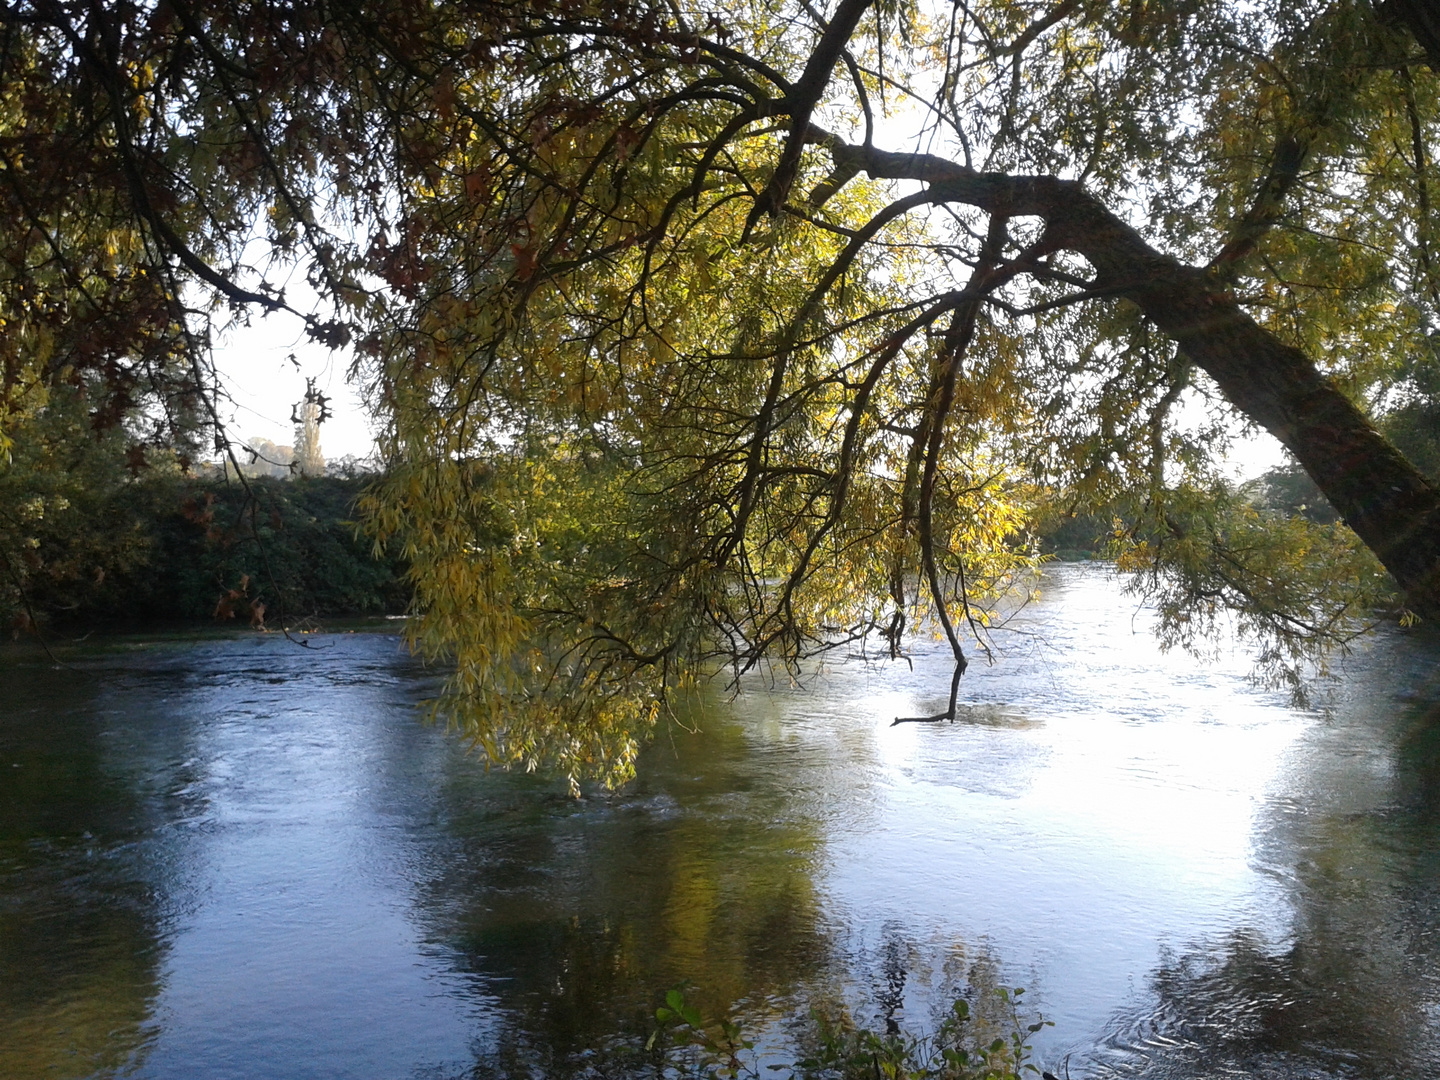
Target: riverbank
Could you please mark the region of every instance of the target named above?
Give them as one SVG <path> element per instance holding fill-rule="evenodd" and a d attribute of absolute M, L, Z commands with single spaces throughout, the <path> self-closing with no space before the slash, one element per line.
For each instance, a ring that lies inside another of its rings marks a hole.
<path fill-rule="evenodd" d="M 309 617 L 297 620 L 289 625 L 267 624 L 260 628 L 232 621 L 204 620 L 160 621 L 144 625 L 119 628 L 108 626 L 77 633 L 65 626 L 48 628 L 43 634 L 27 633 L 0 639 L 0 664 L 34 661 L 45 663 L 160 648 L 182 648 L 188 645 L 215 642 L 235 641 L 272 635 L 290 637 L 302 643 L 335 635 L 374 634 L 403 634 L 409 615 L 359 615 L 321 618 Z"/>

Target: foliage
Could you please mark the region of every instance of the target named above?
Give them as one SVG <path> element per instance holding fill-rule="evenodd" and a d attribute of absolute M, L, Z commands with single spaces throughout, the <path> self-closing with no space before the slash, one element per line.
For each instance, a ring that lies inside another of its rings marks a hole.
<path fill-rule="evenodd" d="M 248 477 L 262 477 L 288 478 L 297 470 L 293 469 L 295 454 L 293 446 L 276 445 L 273 441 L 262 438 L 248 438 L 241 446 L 237 455 L 239 463 L 237 471 L 232 464 L 227 470 Z"/>
<path fill-rule="evenodd" d="M 409 601 L 403 568 L 392 559 L 377 558 L 350 518 L 364 479 L 252 480 L 248 488 L 218 479 L 202 480 L 156 464 L 130 475 L 113 448 L 124 432 L 91 433 L 79 395 L 60 396 L 32 421 L 19 426 L 15 454 L 0 476 L 0 624 L 19 631 L 41 624 L 133 626 L 165 621 L 234 618 L 262 625 L 305 617 L 403 611 Z"/>
<path fill-rule="evenodd" d="M 1228 485 L 1218 484 L 1208 489 L 1185 485 L 1155 495 L 1131 526 L 1119 529 L 1110 548 L 1119 568 L 1135 575 L 1131 588 L 1148 593 L 1158 612 L 1161 644 L 1201 651 L 1217 640 L 1222 626 L 1258 643 L 1257 671 L 1270 682 L 1287 686 L 1299 700 L 1304 700 L 1309 665 L 1324 665 L 1326 653 L 1315 649 L 1316 641 L 1342 648 L 1376 620 L 1376 612 L 1394 604 L 1393 586 L 1373 557 L 1347 529 L 1335 522 L 1321 523 L 1304 516 L 1263 512 Z"/>
<path fill-rule="evenodd" d="M 1382 419 L 1383 430 L 1400 450 L 1433 480 L 1440 481 L 1440 351 L 1440 340 L 1433 329 L 1421 347 L 1405 357 L 1399 367 L 1389 393 L 1396 401 Z"/>
<path fill-rule="evenodd" d="M 73 56 L 25 27 L 27 13 L 6 7 L 0 87 L 0 303 L 0 457 L 14 448 L 16 423 L 44 408 L 54 391 L 65 387 L 90 397 L 96 428 L 111 429 L 128 422 L 132 453 L 149 443 L 166 448 L 177 440 L 184 455 L 202 405 L 202 388 L 187 348 L 187 326 L 175 268 L 156 255 L 134 210 L 133 194 L 144 178 L 118 168 L 107 139 L 96 139 L 96 111 L 86 106 L 104 91 L 78 75 Z M 131 68 L 127 81 L 143 74 Z"/>
<path fill-rule="evenodd" d="M 916 1036 L 893 1030 L 883 1034 L 856 1026 L 847 1019 L 816 1014 L 808 1040 L 813 1044 L 807 1056 L 793 1065 L 761 1064 L 754 1045 L 732 1021 L 720 1020 L 707 1024 L 678 988 L 667 992 L 665 1005 L 656 1010 L 657 1027 L 647 1046 L 665 1061 L 667 1075 L 704 1077 L 719 1080 L 788 1075 L 791 1080 L 1006 1080 L 1016 1080 L 1025 1075 L 1040 1075 L 1040 1070 L 1027 1061 L 1030 1049 L 1026 1040 L 1047 1025 L 1043 1020 L 1024 1024 L 1019 1015 L 1024 989 L 995 991 L 1010 1028 L 1007 1034 L 983 1035 L 978 1032 L 966 999 L 957 998 L 935 1032 Z"/>
<path fill-rule="evenodd" d="M 800 156 L 789 214 L 761 213 L 795 133 L 761 121 L 798 92 L 778 74 L 815 41 L 785 29 L 778 10 L 747 8 L 748 60 L 704 42 L 690 65 L 660 23 L 649 39 L 597 14 L 568 24 L 543 11 L 496 41 L 497 63 L 476 65 L 435 137 L 451 148 L 412 205 L 412 246 L 393 320 L 404 332 L 373 338 L 378 381 L 390 408 L 389 455 L 402 463 L 368 507 L 380 535 L 398 537 L 416 568 L 420 645 L 457 661 L 448 707 L 496 759 L 588 771 L 619 750 L 622 778 L 631 748 L 619 733 L 641 731 L 660 705 L 634 685 L 663 689 L 717 658 L 741 670 L 768 655 L 789 662 L 834 645 L 937 619 L 964 665 L 959 634 L 984 628 L 969 602 L 1012 585 L 1031 559 L 1023 524 L 1043 484 L 1066 486 L 1097 505 L 1127 493 L 1134 505 L 1191 505 L 1187 537 L 1126 559 L 1160 595 L 1173 641 L 1192 643 L 1209 610 L 1235 603 L 1271 658 L 1295 664 L 1363 627 L 1381 589 L 1337 586 L 1377 577 L 1350 544 L 1258 517 L 1239 573 L 1206 562 L 1229 553 L 1206 455 L 1220 422 L 1187 432 L 1169 414 L 1184 392 L 1214 393 L 1132 307 L 1066 304 L 1085 273 L 1023 224 L 953 208 L 953 224 L 908 213 L 921 200 L 849 174 L 835 134 L 810 131 L 821 152 Z M 1255 203 L 1255 185 L 1297 139 L 1329 190 L 1378 173 L 1354 156 L 1373 139 L 1342 126 L 1402 123 L 1372 66 L 1398 46 L 1356 9 L 1252 21 L 1226 5 L 1192 5 L 1187 13 L 1142 10 L 1125 26 L 1083 5 L 1052 39 L 1015 4 L 945 26 L 911 10 L 854 30 L 851 90 L 830 105 L 836 123 L 853 131 L 897 83 L 936 103 L 928 121 L 984 145 L 988 166 L 1055 172 L 1084 164 L 1092 190 L 1148 201 L 1157 233 L 1182 253 L 1224 250 L 1225 272 L 1277 290 L 1251 307 L 1276 332 L 1317 352 L 1367 359 L 1342 375 L 1364 386 L 1420 324 L 1394 318 L 1394 293 L 1383 287 L 1400 234 L 1324 234 L 1354 203 L 1316 198 L 1293 223 Z M 479 550 L 468 458 L 505 477 L 500 506 L 548 504 L 545 517 L 515 523 L 525 562 Z M 576 549 L 549 538 L 555 492 L 587 490 L 575 507 L 593 531 Z M 1323 264 L 1329 293 L 1300 309 L 1293 292 Z M 1410 79 L 1417 110 L 1433 115 L 1433 86 Z M 1002 32 L 1036 50 L 1024 60 L 994 45 Z M 615 87 L 602 109 L 589 104 L 597 80 Z M 1117 100 L 1144 100 L 1145 114 L 1115 115 Z M 1179 119 L 1200 101 L 1208 112 L 1197 130 Z M 1235 100 L 1246 92 L 1258 111 L 1237 122 Z M 1249 256 L 1263 239 L 1270 270 Z M 585 504 L 603 491 L 603 516 Z"/>
<path fill-rule="evenodd" d="M 120 579 L 150 564 L 154 539 L 146 525 L 142 489 L 124 467 L 125 432 L 116 429 L 95 433 L 89 421 L 90 400 L 81 388 L 61 386 L 46 393 L 47 403 L 14 430 L 19 434 L 8 460 L 0 464 L 0 626 L 21 630 L 48 615 L 116 602 Z"/>
<path fill-rule="evenodd" d="M 1112 504 L 1082 511 L 1074 500 L 1052 499 L 1038 507 L 1033 522 L 1033 527 L 1040 549 L 1046 554 L 1065 561 L 1103 558 L 1113 535 L 1117 507 Z"/>
<path fill-rule="evenodd" d="M 403 612 L 409 599 L 402 566 L 392 558 L 375 558 L 371 544 L 360 536 L 353 509 L 365 481 L 315 477 L 288 481 L 253 479 L 248 490 L 233 482 L 160 482 L 150 495 L 156 510 L 152 523 L 156 554 L 144 576 L 132 574 L 125 617 L 202 619 L 250 617 L 256 603 L 265 605 L 265 622 L 280 625 L 309 617 Z M 237 586 L 243 594 L 240 605 L 228 611 L 218 603 Z"/>
<path fill-rule="evenodd" d="M 1273 468 L 1244 487 L 1246 492 L 1261 510 L 1284 517 L 1300 515 L 1320 524 L 1332 524 L 1339 520 L 1339 516 L 1307 474 L 1296 465 Z"/>
<path fill-rule="evenodd" d="M 418 609 L 412 643 L 455 667 L 439 709 L 496 762 L 621 781 L 668 696 L 693 679 L 871 642 L 898 657 L 916 628 L 945 636 L 960 674 L 1002 594 L 1024 588 L 1040 557 L 1029 526 L 1062 492 L 1071 512 L 1130 508 L 1123 561 L 1158 598 L 1168 639 L 1187 644 L 1226 607 L 1291 671 L 1368 623 L 1382 574 L 1345 531 L 1245 509 L 1213 466 L 1238 414 L 1279 436 L 1386 569 L 1410 612 L 1440 613 L 1440 494 L 1369 422 L 1376 419 L 1425 466 L 1430 334 L 1440 317 L 1432 189 L 1440 94 L 1429 38 L 1358 0 L 975 1 L 948 6 L 841 0 L 822 11 L 777 0 L 730 5 L 583 0 L 288 5 L 254 2 L 82 5 L 25 0 L 6 9 L 1 125 L 6 343 L 0 438 L 9 439 L 57 386 L 87 386 L 96 431 L 127 429 L 131 451 L 218 427 L 207 346 L 224 322 L 290 310 L 318 343 L 345 348 L 380 420 L 387 470 L 361 501 L 373 537 L 408 564 Z M 297 311 L 279 282 L 299 265 L 323 302 Z"/>

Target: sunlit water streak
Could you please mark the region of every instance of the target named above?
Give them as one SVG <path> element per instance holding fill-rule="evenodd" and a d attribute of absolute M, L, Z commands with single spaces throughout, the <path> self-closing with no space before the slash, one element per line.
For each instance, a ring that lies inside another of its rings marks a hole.
<path fill-rule="evenodd" d="M 717 695 L 689 716 L 701 734 L 662 730 L 626 792 L 569 800 L 561 787 L 535 778 L 490 774 L 443 733 L 416 724 L 414 706 L 434 681 L 386 635 L 330 635 L 306 651 L 273 637 L 79 652 L 67 672 L 21 657 L 0 664 L 0 1076 L 433 1077 L 575 1073 L 643 1039 L 657 997 L 684 978 L 706 1011 L 731 1009 L 783 1059 L 791 1020 L 819 1001 L 871 1022 L 926 1027 L 951 992 L 1017 984 L 1053 1024 L 1035 1043 L 1042 1062 L 1090 1077 L 1392 1077 L 1440 1074 L 1440 842 L 1440 738 L 1435 645 L 1385 635 L 1347 661 L 1330 716 L 1300 712 L 1250 683 L 1243 653 L 1209 665 L 1157 650 L 1147 616 L 1098 568 L 1059 568 L 999 642 L 996 663 L 971 665 L 958 723 L 890 726 L 892 718 L 940 709 L 950 684 L 946 650 L 917 640 L 913 665 L 837 664 L 794 687 L 752 684 L 732 703 Z"/>

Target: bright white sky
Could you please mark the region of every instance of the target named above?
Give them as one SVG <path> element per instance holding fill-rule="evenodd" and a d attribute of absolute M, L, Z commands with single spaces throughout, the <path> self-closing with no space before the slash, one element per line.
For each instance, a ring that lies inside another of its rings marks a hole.
<path fill-rule="evenodd" d="M 221 412 L 232 437 L 242 442 L 263 437 L 278 445 L 293 445 L 294 427 L 290 420 L 292 407 L 303 399 L 307 377 L 315 379 L 317 389 L 329 397 L 333 416 L 321 427 L 321 448 L 328 461 L 344 456 L 367 457 L 375 447 L 370 422 L 360 398 L 345 376 L 350 360 L 348 352 L 331 352 L 307 339 L 300 319 L 288 314 L 274 313 L 226 333 L 215 351 L 216 365 L 232 401 L 222 403 Z"/>
<path fill-rule="evenodd" d="M 1271 469 L 1289 463 L 1289 456 L 1277 439 L 1262 429 L 1255 428 L 1247 435 L 1237 434 L 1228 451 L 1221 455 L 1218 464 L 1222 473 L 1234 481 L 1241 482 L 1252 479 Z M 1183 397 L 1177 408 L 1176 421 L 1184 428 L 1189 426 L 1187 412 L 1194 411 L 1194 422 L 1198 427 L 1203 417 L 1203 408 L 1197 396 L 1192 396 L 1189 402 Z M 1233 411 L 1233 431 L 1240 432 L 1242 426 L 1239 417 Z"/>

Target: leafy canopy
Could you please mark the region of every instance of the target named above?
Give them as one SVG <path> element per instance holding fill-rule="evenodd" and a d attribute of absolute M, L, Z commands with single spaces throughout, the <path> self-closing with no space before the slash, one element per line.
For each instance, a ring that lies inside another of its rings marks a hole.
<path fill-rule="evenodd" d="M 6 9 L 4 171 L 6 348 L 0 439 L 59 381 L 89 384 L 132 426 L 169 414 L 183 430 L 207 399 L 207 347 L 214 323 L 290 307 L 273 262 L 304 265 L 325 306 L 299 313 L 316 341 L 349 348 L 382 428 L 387 471 L 362 504 L 375 537 L 409 559 L 417 597 L 416 645 L 455 666 L 439 708 L 496 761 L 621 781 L 670 692 L 722 664 L 737 675 L 769 661 L 790 667 L 838 645 L 899 653 L 917 625 L 945 635 L 963 672 L 968 648 L 1038 561 L 1026 524 L 1040 511 L 1125 507 L 1115 538 L 1123 562 L 1160 593 L 1167 635 L 1187 644 L 1218 612 L 1235 609 L 1282 667 L 1353 635 L 1391 588 L 1374 556 L 1347 530 L 1241 506 L 1215 469 L 1235 408 L 1281 435 L 1314 473 L 1358 447 L 1400 477 L 1411 518 L 1435 492 L 1365 421 L 1418 415 L 1434 397 L 1432 330 L 1440 297 L 1430 194 L 1438 83 L 1418 40 L 1363 1 L 999 0 L 945 5 L 843 0 L 822 10 L 803 0 L 341 4 L 213 3 L 89 6 L 31 0 Z M 1341 506 L 1417 608 L 1429 593 L 1367 519 Z M 1280 357 L 1284 378 L 1233 359 L 1256 344 Z"/>

